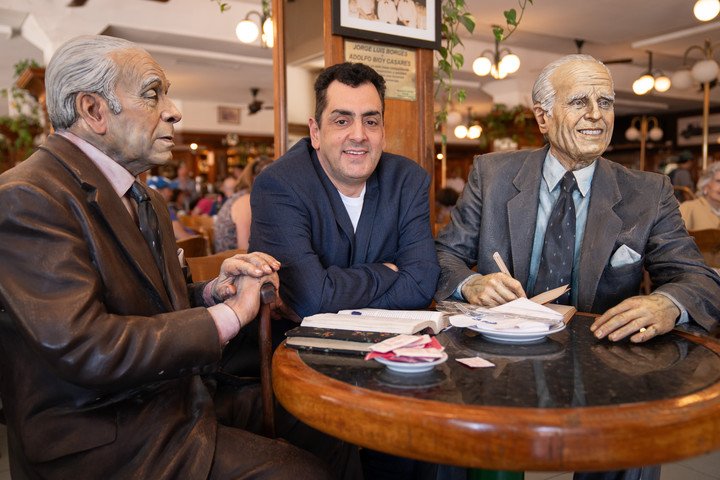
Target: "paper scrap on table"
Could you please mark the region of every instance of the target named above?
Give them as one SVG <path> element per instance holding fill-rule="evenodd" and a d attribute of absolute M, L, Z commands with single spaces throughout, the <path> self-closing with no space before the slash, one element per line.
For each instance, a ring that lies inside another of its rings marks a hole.
<path fill-rule="evenodd" d="M 469 358 L 455 359 L 459 362 L 472 368 L 479 368 L 494 367 L 495 365 L 491 362 L 487 360 L 480 357 L 467 357 Z"/>

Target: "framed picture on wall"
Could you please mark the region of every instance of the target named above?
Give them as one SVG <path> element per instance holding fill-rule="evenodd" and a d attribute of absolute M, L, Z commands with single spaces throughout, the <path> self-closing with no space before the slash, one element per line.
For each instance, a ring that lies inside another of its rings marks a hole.
<path fill-rule="evenodd" d="M 332 0 L 332 34 L 377 41 L 388 44 L 404 45 L 421 48 L 438 49 L 440 45 L 440 0 Z"/>
<path fill-rule="evenodd" d="M 682 117 L 677 119 L 677 146 L 701 145 L 703 141 L 703 116 L 692 116 L 690 117 Z M 709 144 L 716 144 L 720 139 L 720 114 L 712 114 L 708 116 L 708 122 Z"/>
<path fill-rule="evenodd" d="M 241 124 L 241 117 L 240 108 L 223 106 L 218 106 L 218 123 Z"/>

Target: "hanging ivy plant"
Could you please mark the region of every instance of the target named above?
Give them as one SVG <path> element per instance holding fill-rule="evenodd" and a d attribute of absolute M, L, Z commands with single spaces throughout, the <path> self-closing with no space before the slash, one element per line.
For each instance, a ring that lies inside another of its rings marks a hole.
<path fill-rule="evenodd" d="M 460 37 L 460 30 L 463 29 L 472 34 L 475 28 L 476 22 L 474 16 L 469 12 L 466 0 L 442 0 L 441 23 L 442 44 L 437 53 L 438 57 L 438 66 L 436 77 L 438 81 L 435 96 L 440 105 L 440 109 L 436 112 L 435 121 L 436 130 L 440 130 L 442 125 L 446 122 L 450 103 L 463 103 L 466 98 L 466 90 L 453 87 L 454 72 L 460 70 L 464 64 L 464 55 L 458 51 L 458 47 L 464 46 Z M 518 0 L 520 16 L 514 8 L 503 12 L 506 22 L 507 32 L 504 27 L 497 25 L 492 26 L 493 36 L 500 42 L 506 40 L 517 29 L 528 3 L 532 4 L 534 0 Z M 446 142 L 446 136 L 443 132 L 442 137 L 443 146 Z"/>

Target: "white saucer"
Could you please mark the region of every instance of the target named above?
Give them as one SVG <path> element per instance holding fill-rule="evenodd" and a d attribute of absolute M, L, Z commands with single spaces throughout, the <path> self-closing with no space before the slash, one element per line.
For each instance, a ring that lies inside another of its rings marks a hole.
<path fill-rule="evenodd" d="M 482 324 L 466 327 L 480 333 L 489 340 L 499 343 L 533 343 L 541 341 L 548 335 L 562 331 L 566 326 L 564 322 L 558 322 L 560 323 L 546 331 L 540 332 L 528 332 L 508 330 L 503 331 L 487 328 L 483 328 Z"/>
<path fill-rule="evenodd" d="M 383 358 L 374 358 L 374 360 L 386 366 L 389 370 L 404 373 L 418 373 L 430 371 L 437 365 L 447 362 L 448 356 L 444 351 L 442 357 L 430 362 L 426 362 L 410 363 L 393 361 Z"/>

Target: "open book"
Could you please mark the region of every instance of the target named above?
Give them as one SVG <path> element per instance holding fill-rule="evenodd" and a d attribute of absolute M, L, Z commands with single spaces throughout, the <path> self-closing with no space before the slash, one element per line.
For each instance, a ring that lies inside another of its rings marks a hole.
<path fill-rule="evenodd" d="M 300 326 L 307 327 L 347 330 L 352 330 L 368 332 L 383 332 L 401 334 L 413 334 L 428 328 L 434 333 L 438 333 L 449 325 L 447 317 L 443 312 L 415 310 L 390 310 L 365 308 L 354 310 L 343 310 L 337 313 L 324 313 L 305 317 Z"/>

